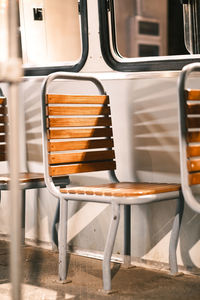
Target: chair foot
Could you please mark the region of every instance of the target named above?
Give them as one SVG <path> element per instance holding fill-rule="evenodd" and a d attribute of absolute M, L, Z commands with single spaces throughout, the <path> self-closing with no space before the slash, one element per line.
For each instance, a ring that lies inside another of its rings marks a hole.
<path fill-rule="evenodd" d="M 67 284 L 72 282 L 72 280 L 57 280 L 57 283 L 62 284 Z"/>
<path fill-rule="evenodd" d="M 128 264 L 130 265 L 126 264 L 122 264 L 121 267 L 123 269 L 128 269 L 126 270 L 136 268 L 136 266 L 134 265 Z"/>
<path fill-rule="evenodd" d="M 108 295 L 118 293 L 118 290 L 109 290 L 99 289 L 98 292 L 103 295 Z"/>
<path fill-rule="evenodd" d="M 129 269 L 134 268 L 137 266 L 131 265 L 131 256 L 129 255 L 124 255 L 124 260 L 122 264 L 121 263 L 121 268 L 125 269 Z"/>
<path fill-rule="evenodd" d="M 180 277 L 184 275 L 184 273 L 182 272 L 178 272 L 174 273 L 170 273 L 170 276 L 175 277 Z"/>
<path fill-rule="evenodd" d="M 52 251 L 54 252 L 58 252 L 58 247 L 53 241 L 52 243 Z"/>

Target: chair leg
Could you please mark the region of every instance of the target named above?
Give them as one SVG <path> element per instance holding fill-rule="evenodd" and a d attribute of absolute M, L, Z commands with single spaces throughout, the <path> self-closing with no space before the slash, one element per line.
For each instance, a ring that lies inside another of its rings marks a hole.
<path fill-rule="evenodd" d="M 56 208 L 56 211 L 53 222 L 52 229 L 52 235 L 53 249 L 56 250 L 58 249 L 58 233 L 57 226 L 55 225 L 59 224 L 60 214 L 60 203 L 59 200 Z M 64 188 L 68 185 L 66 184 L 70 184 L 70 181 L 68 176 L 65 184 L 60 184 L 60 188 Z"/>
<path fill-rule="evenodd" d="M 52 236 L 53 248 L 57 249 L 58 247 L 58 232 L 56 226 L 58 223 L 59 225 L 60 213 L 60 203 L 59 200 L 56 208 L 56 211 L 53 222 L 52 229 Z"/>
<path fill-rule="evenodd" d="M 107 292 L 111 291 L 111 275 L 110 262 L 113 249 L 117 231 L 119 223 L 120 215 L 120 208 L 119 204 L 115 204 L 115 202 L 112 206 L 112 217 L 108 233 L 106 243 L 104 252 L 103 267 L 103 289 L 106 293 Z"/>
<path fill-rule="evenodd" d="M 21 221 L 21 240 L 23 246 L 25 243 L 25 216 L 26 206 L 26 202 L 25 193 L 26 193 L 25 189 L 22 189 L 21 191 L 22 199 L 21 197 L 22 205 Z"/>
<path fill-rule="evenodd" d="M 169 251 L 169 257 L 170 273 L 173 275 L 177 274 L 178 272 L 177 258 L 176 253 L 179 235 L 182 217 L 184 209 L 184 200 L 182 192 L 180 190 L 179 197 L 177 200 L 176 214 L 174 219 L 171 236 L 170 238 Z"/>
<path fill-rule="evenodd" d="M 58 242 L 59 250 L 59 280 L 64 283 L 66 282 L 67 272 L 67 226 L 68 206 L 68 201 L 63 198 L 61 198 L 60 201 L 60 219 L 59 238 L 59 244 Z"/>
<path fill-rule="evenodd" d="M 131 266 L 131 206 L 129 205 L 124 205 L 124 262 L 123 267 L 128 268 Z"/>

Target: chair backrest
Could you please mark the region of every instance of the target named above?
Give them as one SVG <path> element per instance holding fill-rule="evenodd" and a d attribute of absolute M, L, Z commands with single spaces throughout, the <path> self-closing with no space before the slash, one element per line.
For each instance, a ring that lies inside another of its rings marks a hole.
<path fill-rule="evenodd" d="M 185 107 L 185 118 L 187 134 L 186 135 L 186 141 L 187 145 L 186 148 L 187 158 L 188 180 L 189 185 L 191 185 L 200 184 L 200 90 L 193 90 L 185 89 L 185 103 L 183 104 Z"/>
<path fill-rule="evenodd" d="M 192 85 L 187 80 L 190 74 L 197 71 L 200 72 L 200 63 L 193 63 L 183 67 L 179 77 L 178 87 L 179 95 L 179 133 L 180 155 L 181 186 L 182 193 L 186 202 L 191 209 L 200 214 L 200 203 L 196 194 L 197 190 L 192 186 L 200 184 L 200 89 L 188 89 L 189 84 Z M 195 84 L 197 85 L 199 78 L 199 73 L 195 78 Z"/>
<path fill-rule="evenodd" d="M 115 156 L 113 148 L 112 127 L 110 112 L 109 99 L 108 95 L 87 95 L 64 95 L 46 94 L 46 117 L 47 139 L 49 176 L 59 176 L 76 173 L 89 172 L 94 171 L 113 170 L 117 167 L 114 160 Z"/>
<path fill-rule="evenodd" d="M 7 106 L 7 102 L 5 97 L 4 96 L 0 96 L 0 161 L 7 161 L 7 139 L 6 134 L 7 128 L 6 130 L 8 119 Z"/>

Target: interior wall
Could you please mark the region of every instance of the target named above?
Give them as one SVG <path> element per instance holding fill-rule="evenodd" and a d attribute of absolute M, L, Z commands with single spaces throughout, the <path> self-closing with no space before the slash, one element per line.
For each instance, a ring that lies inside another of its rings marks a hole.
<path fill-rule="evenodd" d="M 105 73 L 95 74 L 102 82 L 107 92 L 110 96 L 117 167 L 117 176 L 122 181 L 180 182 L 178 131 L 177 77 L 166 72 L 164 76 L 153 75 L 138 79 L 128 73 L 126 78 L 117 78 L 110 73 L 110 78 L 105 79 Z M 175 200 L 169 202 L 132 207 L 131 245 L 132 260 L 142 259 L 162 263 L 168 263 L 168 246 L 175 210 Z M 109 224 L 110 210 L 106 204 L 84 203 L 70 202 L 69 213 L 68 242 L 71 250 L 83 253 L 89 252 L 94 256 L 98 253 L 102 253 Z M 42 158 L 41 116 L 40 91 L 42 79 L 29 80 L 22 83 L 25 117 L 25 122 L 28 156 L 28 166 L 30 171 L 43 171 Z M 52 226 L 57 204 L 57 200 L 45 188 L 38 191 L 30 190 L 27 194 L 26 229 L 26 240 L 38 239 L 45 245 L 51 245 L 52 237 Z M 186 206 L 183 219 L 178 250 L 178 263 L 186 268 L 200 268 L 199 247 L 199 226 L 200 216 L 194 213 Z M 58 93 L 83 93 L 86 88 L 88 94 L 96 92 L 93 86 L 71 81 L 60 81 L 52 85 L 51 92 Z M 109 182 L 104 171 L 95 174 L 89 173 L 71 176 L 73 184 L 92 184 Z M 114 249 L 114 255 L 123 254 L 123 208 L 122 208 L 120 225 Z M 2 198 L 0 217 L 2 224 L 0 234 L 7 232 L 6 227 L 7 195 L 4 191 Z"/>

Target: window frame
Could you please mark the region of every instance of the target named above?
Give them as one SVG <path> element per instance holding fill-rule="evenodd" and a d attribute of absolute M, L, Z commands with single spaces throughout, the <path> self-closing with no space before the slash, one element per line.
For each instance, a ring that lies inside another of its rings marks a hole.
<path fill-rule="evenodd" d="M 182 69 L 184 65 L 188 64 L 192 62 L 200 62 L 200 55 L 176 55 L 153 57 L 149 57 L 123 58 L 119 53 L 117 49 L 116 41 L 115 37 L 116 37 L 114 26 L 110 29 L 109 26 L 109 22 L 114 23 L 114 17 L 112 11 L 113 0 L 98 0 L 99 17 L 100 37 L 100 43 L 102 55 L 106 63 L 113 69 L 117 71 L 124 72 L 162 71 L 176 71 Z M 109 20 L 108 12 L 111 10 L 111 20 Z"/>
<path fill-rule="evenodd" d="M 46 66 L 37 66 L 29 67 L 23 66 L 24 76 L 44 76 L 57 71 L 74 72 L 78 72 L 81 70 L 85 63 L 87 59 L 88 53 L 88 28 L 87 7 L 87 0 L 80 0 L 78 3 L 81 22 L 80 21 L 81 35 L 82 51 L 81 56 L 79 61 L 71 65 L 66 61 L 66 65 L 65 62 L 63 62 L 53 63 Z"/>

